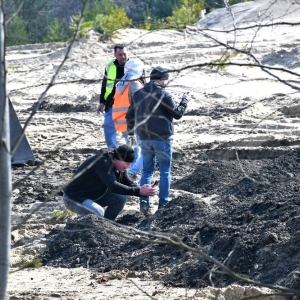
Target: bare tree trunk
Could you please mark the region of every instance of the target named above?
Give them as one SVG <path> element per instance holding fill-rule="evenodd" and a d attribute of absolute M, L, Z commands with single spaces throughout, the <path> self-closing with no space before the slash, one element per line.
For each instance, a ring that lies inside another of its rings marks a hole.
<path fill-rule="evenodd" d="M 10 245 L 10 234 L 11 212 L 11 207 L 10 207 L 12 187 L 11 180 L 11 165 L 10 142 L 9 115 L 9 104 L 6 92 L 6 79 L 5 56 L 5 36 L 3 2 L 4 1 L 0 0 L 0 279 L 0 298 L 1 300 L 5 298 L 6 291 L 9 271 Z"/>

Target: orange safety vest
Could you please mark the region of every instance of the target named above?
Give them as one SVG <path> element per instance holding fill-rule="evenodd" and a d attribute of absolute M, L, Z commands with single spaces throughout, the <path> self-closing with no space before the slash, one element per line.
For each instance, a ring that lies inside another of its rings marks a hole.
<path fill-rule="evenodd" d="M 112 119 L 115 125 L 116 130 L 120 132 L 126 132 L 127 130 L 127 125 L 126 116 L 128 109 L 130 105 L 129 96 L 129 88 L 132 82 L 132 81 L 128 83 L 128 84 L 124 89 L 122 94 L 119 94 L 116 88 L 114 98 L 114 103 L 112 109 Z"/>

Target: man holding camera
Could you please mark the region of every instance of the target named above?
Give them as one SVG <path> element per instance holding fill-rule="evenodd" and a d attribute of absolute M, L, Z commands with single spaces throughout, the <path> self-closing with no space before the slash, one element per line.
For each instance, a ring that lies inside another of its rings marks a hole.
<path fill-rule="evenodd" d="M 92 213 L 111 220 L 115 220 L 126 204 L 127 195 L 137 196 L 153 196 L 157 194 L 157 187 L 154 187 L 149 184 L 145 184 L 141 186 L 136 185 L 127 175 L 127 170 L 135 159 L 135 154 L 133 149 L 127 145 L 120 145 L 117 149 L 103 148 L 98 153 L 86 159 L 78 168 L 71 181 L 64 190 L 63 200 L 66 208 L 76 213 L 81 217 Z"/>
<path fill-rule="evenodd" d="M 141 147 L 143 158 L 143 171 L 141 179 L 141 185 L 146 184 L 150 184 L 154 173 L 156 160 L 159 166 L 160 177 L 159 184 L 159 204 L 158 209 L 164 208 L 169 202 L 169 196 L 171 181 L 172 143 L 172 137 L 174 133 L 174 126 L 173 119 L 180 119 L 183 115 L 187 107 L 188 101 L 188 94 L 183 94 L 181 101 L 177 106 L 171 94 L 165 90 L 169 77 L 169 73 L 165 68 L 158 66 L 153 69 L 150 75 L 150 82 L 145 84 L 143 88 L 134 93 L 131 104 L 126 116 L 129 135 L 133 135 L 135 129 L 141 141 Z M 149 196 L 140 196 L 140 211 L 143 213 L 148 213 L 150 209 Z"/>

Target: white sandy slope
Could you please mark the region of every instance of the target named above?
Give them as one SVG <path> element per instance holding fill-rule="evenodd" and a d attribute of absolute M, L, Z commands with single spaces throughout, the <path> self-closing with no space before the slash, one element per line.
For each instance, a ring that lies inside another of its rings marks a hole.
<path fill-rule="evenodd" d="M 216 10 L 207 15 L 202 19 L 197 22 L 197 25 L 202 28 L 225 30 L 229 30 L 238 27 L 244 27 L 256 25 L 271 25 L 277 23 L 288 22 L 295 23 L 299 22 L 300 16 L 300 5 L 299 1 L 287 0 L 257 0 L 237 4 L 230 7 Z"/>

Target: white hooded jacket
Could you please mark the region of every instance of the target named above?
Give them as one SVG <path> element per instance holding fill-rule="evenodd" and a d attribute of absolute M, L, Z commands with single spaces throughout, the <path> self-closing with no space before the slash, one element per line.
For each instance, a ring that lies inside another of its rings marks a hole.
<path fill-rule="evenodd" d="M 143 62 L 139 59 L 137 58 L 133 58 L 135 59 L 129 59 L 126 63 L 124 67 L 124 75 L 121 79 L 116 85 L 116 89 L 119 94 L 122 94 L 129 82 L 133 80 L 137 80 L 140 79 L 143 73 L 144 66 Z M 139 84 L 139 88 L 142 88 L 141 84 Z"/>

